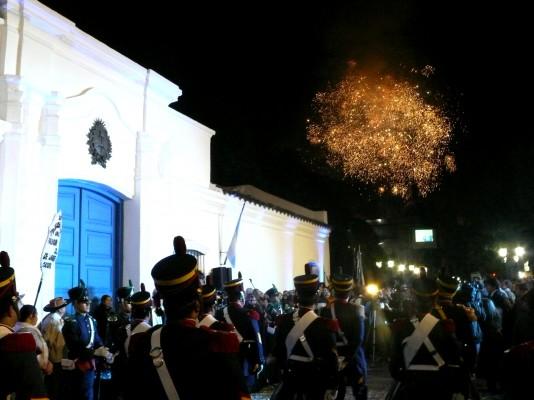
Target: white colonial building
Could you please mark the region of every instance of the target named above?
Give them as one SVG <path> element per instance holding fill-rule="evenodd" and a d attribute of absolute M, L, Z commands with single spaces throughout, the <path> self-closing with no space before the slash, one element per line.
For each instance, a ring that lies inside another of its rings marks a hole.
<path fill-rule="evenodd" d="M 137 285 L 144 281 L 149 288 L 153 287 L 150 271 L 155 262 L 172 252 L 172 239 L 177 233 L 185 237 L 188 247 L 199 254 L 206 273 L 223 262 L 244 203 L 236 250 L 236 270 L 241 271 L 247 284 L 252 277 L 255 286 L 265 290 L 274 284 L 281 288 L 291 288 L 293 275 L 303 273 L 304 264 L 313 259 L 322 268 L 329 269 L 328 226 L 326 212 L 314 212 L 249 186 L 223 189 L 210 183 L 210 141 L 215 132 L 169 107 L 181 94 L 179 87 L 158 74 L 139 65 L 81 31 L 70 21 L 35 0 L 6 0 L 1 11 L 0 23 L 0 249 L 9 251 L 16 273 L 19 292 L 27 294 L 26 303 L 33 303 L 40 276 L 40 258 L 50 221 L 58 208 L 63 212 L 63 233 L 56 268 L 46 274 L 39 302 L 40 307 L 57 294 L 64 294 L 82 278 L 95 296 L 110 292 L 130 279 Z M 89 133 L 96 120 L 104 121 L 105 129 L 94 129 Z M 94 156 L 101 161 L 93 163 L 88 142 L 94 143 Z"/>

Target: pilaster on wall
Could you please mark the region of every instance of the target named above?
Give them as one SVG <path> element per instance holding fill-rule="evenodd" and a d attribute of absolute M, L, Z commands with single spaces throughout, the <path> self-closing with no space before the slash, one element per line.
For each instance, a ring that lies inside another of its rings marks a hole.
<path fill-rule="evenodd" d="M 12 123 L 14 128 L 18 128 L 19 131 L 22 123 L 23 110 L 22 103 L 23 94 L 21 76 L 13 75 L 4 75 L 0 77 L 0 118 L 8 122 Z"/>
<path fill-rule="evenodd" d="M 151 282 L 150 270 L 146 271 L 142 268 L 148 261 L 142 253 L 142 249 L 146 248 L 147 245 L 146 240 L 143 236 L 144 232 L 141 228 L 147 218 L 142 212 L 143 197 L 145 192 L 150 193 L 153 185 L 158 176 L 156 153 L 156 143 L 149 133 L 144 130 L 137 132 L 135 175 L 135 192 L 133 198 L 124 202 L 124 230 L 123 269 L 124 273 L 123 280 L 131 279 L 134 285 L 138 287 L 141 282 Z"/>
<path fill-rule="evenodd" d="M 0 143 L 0 248 L 7 251 L 14 251 L 16 240 L 17 212 L 17 206 L 20 195 L 19 187 L 21 183 L 19 178 L 20 172 L 19 168 L 21 155 L 22 137 L 21 131 L 23 111 L 23 94 L 20 77 L 11 75 L 2 75 L 0 79 L 0 118 L 5 121 L 3 134 Z"/>
<path fill-rule="evenodd" d="M 40 157 L 39 169 L 33 171 L 33 176 L 40 178 L 33 181 L 33 194 L 39 196 L 39 202 L 33 206 L 35 207 L 37 213 L 36 217 L 36 226 L 45 226 L 49 224 L 54 212 L 57 208 L 58 184 L 57 176 L 58 176 L 60 148 L 61 144 L 59 132 L 60 116 L 61 107 L 62 103 L 58 93 L 53 91 L 44 99 L 44 103 L 42 107 L 39 124 L 38 141 L 36 145 L 40 147 L 38 153 Z M 39 309 L 47 303 L 49 299 L 54 297 L 55 272 L 53 268 L 44 280 L 39 299 L 37 304 Z"/>

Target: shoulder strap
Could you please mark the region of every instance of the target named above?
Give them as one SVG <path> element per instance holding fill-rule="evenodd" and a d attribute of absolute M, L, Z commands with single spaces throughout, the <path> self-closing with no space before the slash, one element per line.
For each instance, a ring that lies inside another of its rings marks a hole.
<path fill-rule="evenodd" d="M 433 345 L 428 336 L 439 320 L 429 313 L 428 312 L 420 323 L 418 320 L 411 320 L 415 328 L 413 333 L 405 339 L 403 341 L 404 346 L 403 350 L 403 354 L 406 368 L 412 370 L 437 370 L 445 364 L 444 361 Z M 436 362 L 437 366 L 427 365 L 411 365 L 411 363 L 418 351 L 423 344 L 424 344 L 427 349 L 433 357 Z"/>
<path fill-rule="evenodd" d="M 313 353 L 306 340 L 304 333 L 307 328 L 314 320 L 318 318 L 317 314 L 313 311 L 309 311 L 296 321 L 295 324 L 289 333 L 285 341 L 287 354 L 287 358 L 294 359 L 298 361 L 309 361 L 313 360 Z M 308 358 L 297 356 L 292 356 L 292 352 L 298 340 L 300 340 L 305 350 L 308 355 Z M 295 314 L 298 312 L 296 310 Z"/>
<path fill-rule="evenodd" d="M 150 325 L 143 321 L 136 325 L 132 332 L 131 328 L 131 324 L 128 324 L 125 328 L 127 334 L 127 338 L 125 340 L 124 344 L 125 352 L 126 356 L 129 356 L 129 345 L 131 337 L 132 336 L 138 333 L 144 332 L 150 329 L 151 327 Z"/>
<path fill-rule="evenodd" d="M 90 338 L 89 342 L 86 347 L 88 349 L 92 348 L 94 343 L 95 335 L 95 325 L 92 317 L 88 315 L 88 319 L 90 327 L 91 332 L 90 333 Z"/>
<path fill-rule="evenodd" d="M 152 332 L 151 339 L 151 347 L 150 356 L 152 357 L 153 363 L 155 367 L 167 397 L 170 400 L 180 400 L 175 386 L 170 375 L 167 367 L 165 363 L 163 355 L 163 351 L 161 347 L 161 338 L 162 326 Z"/>
<path fill-rule="evenodd" d="M 228 307 L 225 307 L 223 310 L 223 314 L 225 319 L 227 323 L 233 325 L 235 328 L 234 331 L 236 334 L 240 343 L 244 340 L 243 339 L 242 335 L 238 332 L 237 327 L 236 328 L 234 323 L 233 323 L 229 315 Z"/>
<path fill-rule="evenodd" d="M 345 346 L 349 343 L 344 333 L 341 329 L 340 323 L 339 322 L 336 317 L 335 308 L 335 302 L 332 302 L 330 306 L 332 320 L 338 321 L 337 326 L 337 333 L 341 341 L 337 341 L 336 343 L 336 347 L 340 347 Z"/>

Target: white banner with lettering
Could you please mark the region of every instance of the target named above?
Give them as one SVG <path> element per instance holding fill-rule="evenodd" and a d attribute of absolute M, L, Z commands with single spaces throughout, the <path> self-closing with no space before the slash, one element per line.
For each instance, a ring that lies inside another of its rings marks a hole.
<path fill-rule="evenodd" d="M 48 233 L 43 249 L 41 256 L 40 265 L 42 271 L 52 270 L 54 268 L 56 260 L 58 255 L 61 235 L 62 223 L 62 214 L 59 210 L 55 215 L 48 229 Z"/>

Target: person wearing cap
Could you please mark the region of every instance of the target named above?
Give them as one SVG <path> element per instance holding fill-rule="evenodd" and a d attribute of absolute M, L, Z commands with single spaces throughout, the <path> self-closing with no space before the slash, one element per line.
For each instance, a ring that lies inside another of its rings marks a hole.
<path fill-rule="evenodd" d="M 452 301 L 459 287 L 459 281 L 445 274 L 440 274 L 436 281 L 438 286 L 438 297 L 437 304 L 433 311 L 434 316 L 441 319 L 449 319 L 454 321 L 456 338 L 460 341 L 462 350 L 462 356 L 466 370 L 466 374 L 474 373 L 477 356 L 477 343 L 478 339 L 476 335 L 477 329 L 477 317 L 474 309 Z M 468 395 L 469 388 L 465 388 L 465 395 Z"/>
<path fill-rule="evenodd" d="M 358 307 L 354 304 L 349 303 L 349 297 L 353 289 L 353 278 L 349 275 L 339 274 L 333 276 L 330 282 L 334 293 L 334 300 L 327 307 L 320 309 L 320 315 L 331 320 L 336 321 L 336 345 L 338 353 L 341 371 L 339 375 L 340 381 L 338 395 L 337 399 L 344 399 L 346 391 L 345 384 L 345 380 L 352 387 L 353 395 L 356 400 L 367 400 L 367 388 L 366 384 L 367 370 L 367 364 L 363 347 L 363 343 L 365 335 L 365 318 L 361 314 Z"/>
<path fill-rule="evenodd" d="M 17 293 L 14 269 L 10 267 L 10 259 L 8 253 L 1 250 L 0 255 L 0 399 L 5 399 L 10 395 L 14 394 L 17 399 L 48 399 L 41 371 L 36 356 L 36 343 L 31 333 L 15 333 L 13 329 L 17 321 L 19 314 L 18 304 L 19 298 Z"/>
<path fill-rule="evenodd" d="M 151 272 L 157 290 L 162 300 L 166 317 L 166 324 L 155 326 L 147 331 L 136 334 L 132 339 L 129 346 L 128 373 L 132 384 L 129 388 L 128 399 L 175 399 L 186 400 L 209 399 L 236 400 L 250 399 L 239 365 L 238 358 L 239 344 L 235 333 L 218 331 L 198 325 L 198 317 L 200 313 L 201 292 L 196 258 L 186 253 L 185 240 L 178 236 L 175 240 L 177 247 L 176 254 L 164 258 L 155 264 Z"/>
<path fill-rule="evenodd" d="M 65 349 L 65 341 L 62 333 L 62 329 L 64 325 L 63 317 L 66 311 L 66 307 L 69 303 L 62 297 L 56 297 L 49 302 L 42 310 L 49 313 L 43 319 L 40 324 L 40 330 L 49 348 L 49 359 L 53 365 L 53 371 L 51 375 L 45 376 L 45 382 L 49 396 L 52 400 L 59 398 L 59 387 L 62 374 L 61 363 L 61 359 L 66 358 Z"/>
<path fill-rule="evenodd" d="M 62 366 L 72 386 L 70 388 L 70 397 L 78 399 L 93 400 L 93 389 L 95 378 L 95 357 L 102 357 L 111 361 L 112 356 L 104 345 L 98 333 L 96 320 L 89 313 L 90 301 L 83 281 L 80 281 L 80 285 L 76 287 L 72 288 L 68 291 L 69 298 L 74 307 L 75 315 L 65 319 L 65 323 L 62 331 L 68 351 L 68 359 L 62 360 Z"/>
<path fill-rule="evenodd" d="M 451 400 L 455 394 L 459 393 L 464 385 L 461 364 L 460 346 L 455 337 L 455 329 L 453 320 L 436 318 L 433 314 L 433 310 L 436 305 L 438 290 L 436 281 L 428 278 L 420 278 L 413 281 L 413 291 L 415 299 L 415 314 L 408 318 L 399 318 L 391 324 L 392 334 L 392 350 L 390 362 L 390 372 L 397 384 L 391 388 L 397 392 L 395 399 L 404 400 Z"/>
<path fill-rule="evenodd" d="M 314 311 L 314 305 L 316 301 L 319 279 L 317 275 L 310 274 L 298 276 L 293 279 L 296 291 L 296 301 L 298 308 L 294 313 L 281 316 L 278 321 L 273 352 L 273 357 L 282 370 L 282 384 L 275 390 L 276 399 L 284 399 L 303 398 L 311 400 L 335 399 L 337 394 L 338 378 L 338 361 L 335 343 L 335 331 L 331 322 L 324 318 L 318 316 Z"/>
<path fill-rule="evenodd" d="M 117 314 L 118 318 L 119 326 L 124 327 L 131 322 L 131 296 L 133 292 L 133 287 L 131 281 L 129 281 L 129 286 L 125 286 L 118 288 L 116 294 L 118 307 Z"/>
<path fill-rule="evenodd" d="M 132 322 L 125 327 L 127 337 L 124 343 L 124 351 L 127 357 L 129 353 L 129 346 L 133 336 L 139 333 L 148 331 L 151 327 L 149 322 L 150 320 L 152 304 L 150 293 L 146 290 L 145 285 L 141 282 L 141 290 L 133 294 L 130 299 L 132 314 Z"/>
<path fill-rule="evenodd" d="M 224 283 L 224 289 L 227 295 L 227 306 L 217 311 L 216 317 L 219 321 L 223 321 L 234 326 L 240 343 L 240 355 L 243 372 L 250 390 L 256 385 L 256 374 L 260 372 L 264 363 L 263 347 L 260 334 L 260 328 L 259 324 L 260 316 L 256 311 L 244 309 L 244 299 L 243 280 L 239 278 Z"/>
<path fill-rule="evenodd" d="M 199 322 L 199 326 L 203 326 L 208 327 L 212 329 L 232 332 L 235 328 L 234 326 L 222 321 L 217 320 L 214 316 L 215 310 L 215 305 L 217 298 L 217 291 L 215 287 L 208 284 L 202 286 L 201 293 L 201 312 L 198 318 Z"/>

